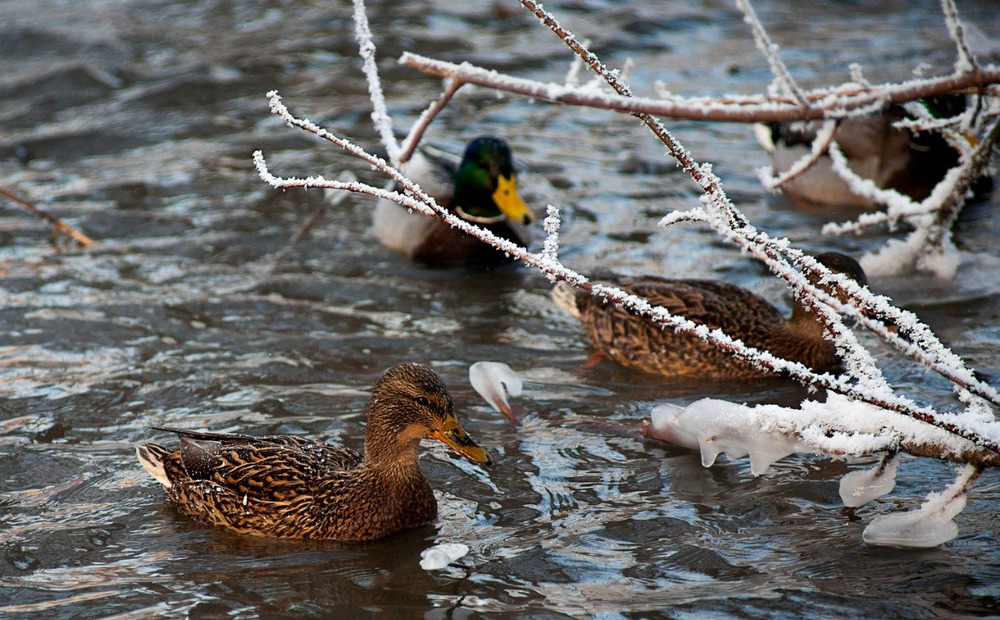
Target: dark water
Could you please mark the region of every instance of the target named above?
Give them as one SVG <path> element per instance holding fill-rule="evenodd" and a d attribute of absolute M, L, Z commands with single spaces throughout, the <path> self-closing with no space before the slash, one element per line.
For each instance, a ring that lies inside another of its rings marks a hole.
<path fill-rule="evenodd" d="M 273 257 L 323 200 L 321 192 L 274 192 L 258 181 L 249 154 L 261 147 L 276 174 L 336 176 L 345 167 L 372 181 L 372 172 L 269 116 L 263 94 L 277 88 L 291 108 L 369 147 L 377 142 L 368 122 L 369 106 L 346 3 L 4 0 L 0 13 L 0 185 L 31 198 L 99 240 L 90 252 L 52 251 L 45 226 L 6 203 L 0 214 L 0 615 L 15 617 L 471 617 L 947 617 L 1000 615 L 1000 555 L 996 543 L 1000 477 L 984 475 L 959 519 L 960 537 L 939 549 L 912 551 L 867 547 L 860 533 L 874 515 L 914 505 L 954 477 L 944 464 L 909 459 L 892 496 L 849 520 L 841 511 L 836 482 L 852 464 L 811 457 L 788 458 L 758 479 L 744 460 L 702 469 L 697 454 L 642 439 L 636 431 L 652 405 L 714 395 L 741 401 L 796 403 L 805 391 L 780 383 L 729 385 L 668 384 L 608 366 L 582 367 L 589 350 L 579 328 L 553 308 L 544 278 L 517 267 L 491 274 L 424 270 L 380 249 L 367 231 L 371 202 L 351 196 L 276 265 Z M 400 360 L 429 362 L 449 383 L 469 431 L 500 458 L 488 472 L 451 457 L 443 446 L 426 446 L 423 467 L 440 495 L 439 522 L 374 545 L 358 547 L 251 539 L 209 531 L 175 514 L 132 453 L 154 424 L 266 433 L 302 433 L 359 447 L 368 389 L 383 369 Z M 563 208 L 562 258 L 580 270 L 607 263 L 625 271 L 722 278 L 774 296 L 782 290 L 755 265 L 697 226 L 656 229 L 663 213 L 695 204 L 697 193 L 632 118 L 564 108 L 475 90 L 457 99 L 431 129 L 428 140 L 456 151 L 474 134 L 507 136 L 525 170 L 520 183 L 530 204 Z M 639 93 L 651 93 L 654 79 L 683 94 L 758 93 L 771 78 L 739 16 L 728 2 L 556 2 L 545 4 L 612 65 L 633 58 L 632 81 Z M 522 76 L 561 81 L 571 59 L 561 44 L 511 2 L 375 2 L 369 7 L 392 113 L 404 127 L 437 95 L 440 83 L 394 63 L 403 50 L 494 66 Z M 872 80 L 904 78 L 920 60 L 946 71 L 954 57 L 934 1 L 917 2 L 763 3 L 758 9 L 796 76 L 808 87 L 846 78 L 850 62 L 861 62 Z M 1000 365 L 1000 280 L 996 248 L 1000 205 L 996 199 L 966 212 L 955 239 L 969 253 L 954 283 L 921 276 L 875 280 L 872 286 L 919 313 L 951 347 L 995 383 Z M 817 233 L 827 217 L 801 213 L 759 188 L 754 170 L 767 162 L 745 126 L 667 122 L 699 160 L 714 162 L 731 196 L 757 225 L 807 248 L 861 252 L 881 246 L 884 235 L 826 239 Z M 507 362 L 526 379 L 522 428 L 517 430 L 483 404 L 467 384 L 467 365 L 486 359 Z M 889 380 L 924 401 L 955 408 L 942 381 L 886 353 Z M 431 574 L 418 567 L 421 549 L 456 540 L 473 548 L 457 565 Z M 997 40 L 1000 16 L 991 2 L 960 4 L 969 26 Z"/>

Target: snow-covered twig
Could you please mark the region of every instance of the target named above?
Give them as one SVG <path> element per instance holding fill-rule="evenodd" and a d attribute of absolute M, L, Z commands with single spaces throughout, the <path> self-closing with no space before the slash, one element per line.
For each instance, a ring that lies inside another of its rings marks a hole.
<path fill-rule="evenodd" d="M 736 5 L 744 13 L 744 21 L 751 27 L 756 45 L 765 56 L 772 72 L 778 84 L 785 94 L 793 98 L 799 106 L 807 107 L 808 103 L 803 93 L 778 55 L 778 46 L 771 41 L 770 37 L 757 16 L 749 0 L 736 0 Z"/>
<path fill-rule="evenodd" d="M 412 156 L 421 138 L 433 119 L 448 103 L 463 83 L 457 80 L 451 79 L 448 83 L 441 96 L 424 111 L 414 124 L 403 143 L 398 159 L 398 165 L 407 162 Z"/>
<path fill-rule="evenodd" d="M 974 437 L 975 433 L 951 423 L 937 420 L 935 412 L 887 390 L 873 391 L 870 386 L 857 386 L 846 378 L 816 373 L 803 365 L 778 358 L 767 352 L 748 347 L 719 330 L 711 330 L 649 303 L 618 288 L 591 283 L 581 274 L 566 267 L 546 253 L 537 254 L 453 215 L 439 206 L 415 184 L 382 159 L 304 119 L 292 116 L 273 90 L 269 95 L 272 110 L 293 126 L 301 128 L 337 145 L 383 172 L 401 186 L 408 194 L 391 191 L 362 183 L 331 180 L 316 176 L 301 178 L 282 178 L 274 176 L 268 169 L 263 154 L 259 151 L 254 153 L 254 162 L 262 179 L 276 188 L 308 187 L 345 190 L 362 193 L 393 201 L 403 206 L 443 220 L 537 269 L 554 279 L 562 280 L 599 295 L 668 329 L 692 333 L 722 349 L 749 361 L 768 371 L 783 373 L 806 384 L 831 390 L 870 404 L 942 426 L 963 437 Z M 853 282 L 828 271 L 821 265 L 795 251 L 804 265 L 845 286 Z M 822 289 L 799 282 L 805 292 L 826 304 L 842 305 Z M 786 275 L 793 280 L 802 276 Z"/>
<path fill-rule="evenodd" d="M 368 83 L 370 98 L 373 104 L 372 118 L 375 126 L 388 153 L 391 161 L 399 163 L 400 149 L 393 132 L 392 122 L 387 110 L 381 84 L 379 79 L 375 57 L 375 47 L 366 14 L 364 0 L 354 0 L 354 17 L 356 36 L 359 46 L 359 52 L 363 60 L 363 70 Z"/>
<path fill-rule="evenodd" d="M 942 9 L 945 17 L 946 26 L 950 36 L 956 45 L 958 56 L 955 63 L 955 70 L 957 74 L 967 73 L 975 71 L 978 65 L 968 45 L 964 35 L 964 29 L 958 15 L 958 11 L 953 0 L 941 0 Z"/>
<path fill-rule="evenodd" d="M 766 188 L 773 191 L 800 176 L 818 162 L 832 142 L 838 125 L 833 119 L 824 122 L 813 141 L 809 152 L 795 162 L 785 171 L 777 177 L 772 176 L 769 170 L 765 169 L 761 172 L 761 181 Z"/>
<path fill-rule="evenodd" d="M 917 203 L 896 191 L 877 187 L 872 181 L 859 177 L 848 167 L 846 159 L 834 143 L 828 150 L 834 170 L 846 181 L 855 193 L 886 205 L 885 213 L 863 215 L 853 222 L 829 224 L 822 229 L 825 234 L 842 234 L 848 232 L 859 232 L 866 228 L 883 223 L 892 227 L 903 219 L 915 227 L 904 241 L 891 241 L 882 249 L 862 259 L 862 263 L 870 273 L 880 275 L 895 273 L 901 266 L 912 265 L 934 271 L 941 278 L 951 278 L 957 266 L 957 258 L 950 237 L 952 225 L 965 203 L 966 194 L 975 179 L 979 178 L 991 163 L 993 145 L 1000 139 L 1000 120 L 995 119 L 983 138 L 971 151 L 963 151 L 958 165 L 950 170 L 924 201 Z"/>

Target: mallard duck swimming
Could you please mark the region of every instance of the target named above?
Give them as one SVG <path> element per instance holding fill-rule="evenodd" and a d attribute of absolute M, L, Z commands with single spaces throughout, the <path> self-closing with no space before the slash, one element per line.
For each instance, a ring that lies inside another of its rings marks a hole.
<path fill-rule="evenodd" d="M 843 153 L 850 168 L 860 177 L 872 180 L 880 188 L 893 189 L 919 202 L 927 198 L 934 188 L 959 161 L 959 152 L 936 131 L 917 132 L 894 126 L 898 121 L 912 118 L 901 106 L 894 106 L 883 114 L 844 118 L 834 132 L 834 140 Z M 834 169 L 829 156 L 824 154 L 810 169 L 782 186 L 782 190 L 791 200 L 807 205 L 834 205 L 862 209 L 872 209 L 878 206 L 868 198 L 858 195 Z M 810 151 L 820 125 L 816 122 L 807 123 L 795 122 L 755 125 L 755 134 L 760 144 L 771 154 L 774 171 L 780 175 Z M 943 118 L 962 113 L 965 105 L 963 97 L 942 97 L 924 102 L 936 117 Z M 983 197 L 992 191 L 992 178 L 986 176 L 973 183 L 974 197 Z"/>
<path fill-rule="evenodd" d="M 800 362 L 819 372 L 835 370 L 842 365 L 835 346 L 823 336 L 825 328 L 810 310 L 797 303 L 788 319 L 765 299 L 741 287 L 712 280 L 684 280 L 653 277 L 621 277 L 599 278 L 667 310 L 713 329 L 718 328 L 749 346 L 768 351 L 779 357 Z M 578 319 L 596 348 L 621 365 L 651 373 L 673 376 L 750 379 L 764 376 L 763 372 L 699 339 L 696 335 L 677 333 L 560 281 L 551 292 L 557 305 Z M 865 274 L 855 259 L 831 251 L 815 258 L 830 269 L 847 275 L 862 285 L 866 284 Z"/>
<path fill-rule="evenodd" d="M 180 435 L 180 448 L 172 451 L 152 443 L 137 447 L 139 461 L 163 486 L 180 511 L 196 520 L 234 532 L 279 537 L 369 541 L 434 520 L 438 509 L 434 495 L 418 464 L 418 447 L 421 440 L 430 437 L 438 439 L 469 460 L 483 465 L 492 465 L 492 457 L 466 434 L 454 415 L 451 397 L 441 379 L 429 368 L 415 364 L 400 364 L 388 369 L 374 387 L 369 405 L 364 455 L 343 446 L 329 445 L 294 436 L 251 436 L 162 428 Z"/>
<path fill-rule="evenodd" d="M 459 164 L 451 159 L 418 150 L 411 159 L 402 166 L 402 172 L 416 182 L 444 208 L 498 236 L 522 245 L 528 242 L 527 233 L 518 227 L 534 221 L 534 215 L 517 192 L 517 181 L 510 148 L 504 140 L 492 137 L 480 137 L 470 141 Z M 373 235 L 385 246 L 402 253 L 416 261 L 431 265 L 456 265 L 469 264 L 494 265 L 511 261 L 507 255 L 435 218 L 412 212 L 386 199 L 376 203 L 372 226 Z"/>

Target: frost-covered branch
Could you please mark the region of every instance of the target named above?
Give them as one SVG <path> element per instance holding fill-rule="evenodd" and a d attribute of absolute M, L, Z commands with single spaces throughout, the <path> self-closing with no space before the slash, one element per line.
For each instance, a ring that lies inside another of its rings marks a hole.
<path fill-rule="evenodd" d="M 897 104 L 938 95 L 982 89 L 991 94 L 997 94 L 994 87 L 1000 83 L 1000 67 L 985 67 L 971 73 L 868 86 L 849 84 L 841 87 L 810 90 L 802 93 L 810 107 L 802 108 L 792 98 L 758 96 L 713 98 L 672 96 L 667 98 L 632 97 L 594 92 L 592 88 L 553 82 L 545 82 L 505 75 L 467 63 L 457 64 L 407 52 L 400 57 L 400 63 L 430 75 L 453 79 L 500 91 L 563 104 L 609 110 L 635 114 L 642 113 L 678 119 L 748 123 L 805 120 L 836 119 L 885 110 Z"/>
<path fill-rule="evenodd" d="M 363 0 L 354 0 L 354 13 L 355 31 L 359 46 L 359 52 L 363 60 L 363 70 L 367 80 L 371 100 L 373 104 L 372 118 L 375 126 L 379 133 L 383 144 L 386 148 L 391 161 L 400 162 L 400 148 L 394 136 L 391 118 L 387 110 L 384 96 L 379 78 L 375 56 L 376 47 L 373 41 Z"/>
<path fill-rule="evenodd" d="M 537 254 L 497 236 L 446 211 L 397 169 L 383 160 L 348 141 L 334 135 L 306 119 L 299 119 L 290 113 L 276 92 L 268 93 L 272 110 L 291 125 L 308 131 L 340 147 L 384 173 L 408 193 L 392 191 L 362 183 L 338 181 L 316 176 L 301 178 L 280 178 L 271 173 L 261 152 L 254 152 L 254 162 L 262 179 L 275 188 L 320 188 L 352 191 L 390 200 L 410 209 L 441 219 L 541 271 L 553 279 L 563 280 L 599 295 L 638 314 L 644 315 L 663 327 L 693 333 L 720 348 L 749 361 L 768 371 L 786 374 L 806 384 L 824 388 L 912 417 L 936 423 L 934 411 L 916 405 L 908 399 L 892 393 L 887 387 L 875 391 L 869 386 L 859 386 L 842 377 L 816 373 L 803 365 L 778 358 L 767 352 L 748 347 L 719 330 L 709 330 L 680 316 L 674 315 L 618 288 L 590 283 L 585 276 L 561 264 L 553 255 L 554 250 L 551 246 Z M 823 290 L 804 281 L 799 273 L 788 267 L 786 277 L 799 283 L 805 293 L 828 305 L 840 308 L 841 303 Z M 836 281 L 843 276 L 826 271 L 825 267 L 794 250 L 802 263 Z M 555 220 L 550 209 L 547 219 L 551 226 Z M 965 434 L 965 429 L 954 427 L 954 433 Z M 847 347 L 861 346 L 847 342 Z"/>
<path fill-rule="evenodd" d="M 765 168 L 760 171 L 761 182 L 766 188 L 773 191 L 800 176 L 816 164 L 825 153 L 833 140 L 838 124 L 835 120 L 829 120 L 824 122 L 813 141 L 809 152 L 793 164 L 785 171 L 775 178 L 769 169 Z"/>
<path fill-rule="evenodd" d="M 751 27 L 757 47 L 765 56 L 778 85 L 786 96 L 793 98 L 800 107 L 807 107 L 808 103 L 803 93 L 778 55 L 778 46 L 771 41 L 770 37 L 757 16 L 749 0 L 736 0 L 737 7 L 744 13 L 744 21 Z"/>
<path fill-rule="evenodd" d="M 968 45 L 964 35 L 964 29 L 958 17 L 958 11 L 953 0 L 941 0 L 942 9 L 944 13 L 946 25 L 950 36 L 955 43 L 958 53 L 958 57 L 955 64 L 955 71 L 959 74 L 971 72 L 976 70 L 978 65 Z"/>
<path fill-rule="evenodd" d="M 870 227 L 883 224 L 893 227 L 903 219 L 915 228 L 903 241 L 890 240 L 880 251 L 861 259 L 866 271 L 874 275 L 888 275 L 907 265 L 915 265 L 919 268 L 932 271 L 940 278 L 952 278 L 958 266 L 957 252 L 951 241 L 952 225 L 964 205 L 970 186 L 990 167 L 993 147 L 1000 139 L 1000 120 L 994 119 L 982 140 L 970 151 L 964 150 L 958 164 L 948 172 L 926 199 L 918 203 L 893 190 L 880 188 L 871 181 L 858 176 L 849 167 L 845 158 L 835 144 L 830 145 L 829 152 L 834 169 L 850 186 L 855 193 L 886 205 L 885 213 L 864 214 L 853 222 L 829 224 L 822 229 L 827 234 L 859 233 Z"/>

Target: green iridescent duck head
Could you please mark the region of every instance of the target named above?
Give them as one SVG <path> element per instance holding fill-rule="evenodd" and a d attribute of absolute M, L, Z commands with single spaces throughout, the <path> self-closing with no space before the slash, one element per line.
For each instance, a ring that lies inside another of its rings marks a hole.
<path fill-rule="evenodd" d="M 519 224 L 528 224 L 536 218 L 517 192 L 516 180 L 510 147 L 504 140 L 486 136 L 472 140 L 467 146 L 455 177 L 455 210 L 465 218 L 475 222 L 491 223 L 507 218 Z"/>

